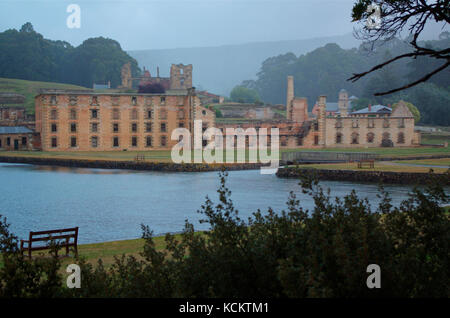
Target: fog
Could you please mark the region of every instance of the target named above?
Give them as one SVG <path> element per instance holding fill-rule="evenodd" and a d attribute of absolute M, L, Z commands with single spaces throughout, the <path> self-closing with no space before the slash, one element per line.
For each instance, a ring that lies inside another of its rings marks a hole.
<path fill-rule="evenodd" d="M 265 41 L 294 40 L 341 35 L 351 33 L 354 26 L 350 18 L 352 5 L 357 0 L 161 0 L 155 1 L 147 0 L 0 0 L 0 31 L 12 28 L 19 29 L 24 22 L 31 22 L 37 32 L 43 34 L 45 38 L 64 40 L 74 45 L 78 45 L 87 38 L 101 36 L 112 38 L 120 42 L 124 50 L 159 49 L 186 47 L 197 47 Z M 81 10 L 81 28 L 68 28 L 66 23 L 67 17 L 71 14 L 66 12 L 69 4 L 78 4 Z M 441 31 L 437 27 L 427 30 L 427 34 L 436 35 Z"/>

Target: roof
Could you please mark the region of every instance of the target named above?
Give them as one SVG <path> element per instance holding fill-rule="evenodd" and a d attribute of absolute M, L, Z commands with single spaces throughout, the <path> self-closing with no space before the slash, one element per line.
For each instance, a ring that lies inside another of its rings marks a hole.
<path fill-rule="evenodd" d="M 372 107 L 371 105 L 371 110 L 369 111 L 368 107 L 362 109 L 357 111 L 352 112 L 349 114 L 366 114 L 385 113 L 391 113 L 392 109 L 388 107 L 383 105 L 373 105 Z"/>
<path fill-rule="evenodd" d="M 18 134 L 33 133 L 33 131 L 26 127 L 22 126 L 0 126 L 0 134 Z"/>
<path fill-rule="evenodd" d="M 338 103 L 336 102 L 326 102 L 326 111 L 332 111 L 330 112 L 338 111 Z"/>
<path fill-rule="evenodd" d="M 397 105 L 393 111 L 391 115 L 393 117 L 414 117 L 413 115 L 407 106 L 404 101 L 400 100 Z"/>
<path fill-rule="evenodd" d="M 108 89 L 110 88 L 109 85 L 105 84 L 98 84 L 94 83 L 93 86 L 93 88 L 94 90 L 99 89 Z"/>
<path fill-rule="evenodd" d="M 3 104 L 23 104 L 25 101 L 26 97 L 23 95 L 14 93 L 6 92 L 0 92 L 0 103 Z"/>
<path fill-rule="evenodd" d="M 40 89 L 39 94 L 34 97 L 36 98 L 40 95 L 77 95 L 100 96 L 157 96 L 185 96 L 189 94 L 189 90 L 185 89 L 178 89 L 166 90 L 165 93 L 139 93 L 135 92 L 131 93 L 102 92 L 95 92 L 91 90 L 68 90 L 46 89 Z"/>

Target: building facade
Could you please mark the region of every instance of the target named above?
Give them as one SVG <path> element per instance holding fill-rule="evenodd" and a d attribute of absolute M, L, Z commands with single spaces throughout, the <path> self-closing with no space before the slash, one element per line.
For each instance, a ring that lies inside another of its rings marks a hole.
<path fill-rule="evenodd" d="M 0 150 L 7 151 L 12 151 L 31 150 L 39 148 L 39 143 L 35 144 L 39 139 L 37 135 L 36 138 L 32 138 L 35 136 L 34 132 L 30 129 L 26 127 L 22 126 L 0 126 Z"/>
<path fill-rule="evenodd" d="M 192 132 L 194 120 L 201 119 L 205 128 L 215 125 L 215 113 L 202 107 L 194 89 L 168 91 L 163 94 L 119 94 L 87 93 L 83 91 L 62 91 L 52 90 L 43 91 L 35 98 L 36 112 L 36 130 L 41 136 L 42 150 L 47 151 L 114 151 L 135 150 L 140 151 L 156 149 L 163 150 L 169 150 L 179 141 L 171 139 L 172 131 L 177 128 L 185 128 Z"/>

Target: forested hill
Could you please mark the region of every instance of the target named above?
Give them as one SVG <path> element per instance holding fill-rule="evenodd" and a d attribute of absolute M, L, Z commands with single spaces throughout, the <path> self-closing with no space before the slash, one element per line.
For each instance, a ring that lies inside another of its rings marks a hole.
<path fill-rule="evenodd" d="M 88 87 L 92 87 L 93 83 L 105 83 L 110 81 L 113 88 L 121 84 L 121 68 L 127 61 L 131 63 L 133 76 L 140 72 L 136 61 L 125 52 L 117 41 L 101 37 L 88 39 L 76 48 L 64 41 L 55 41 L 47 39 L 35 31 L 30 23 L 25 23 L 20 30 L 10 29 L 0 33 L 0 77 L 39 81 L 66 83 Z"/>
<path fill-rule="evenodd" d="M 289 52 L 295 52 L 295 54 L 304 54 L 330 42 L 337 43 L 342 47 L 347 48 L 357 47 L 360 42 L 355 39 L 352 34 L 339 36 L 315 38 L 299 40 L 271 41 L 209 47 L 179 48 L 171 49 L 152 49 L 131 51 L 127 52 L 138 61 L 140 65 L 150 69 L 152 73 L 156 73 L 156 67 L 159 66 L 161 76 L 167 76 L 172 63 L 194 64 L 193 78 L 194 86 L 219 94 L 228 95 L 233 87 L 245 79 L 254 79 L 263 61 L 269 57 Z"/>
<path fill-rule="evenodd" d="M 392 89 L 419 78 L 438 67 L 443 63 L 430 58 L 419 58 L 415 60 L 401 60 L 353 83 L 346 80 L 355 73 L 369 70 L 373 66 L 390 58 L 407 52 L 411 50 L 407 40 L 394 39 L 372 51 L 362 44 L 358 49 L 343 49 L 336 44 L 328 44 L 306 54 L 298 56 L 292 53 L 280 55 L 266 59 L 262 64 L 256 80 L 243 81 L 242 85 L 256 90 L 263 101 L 267 103 L 278 104 L 286 104 L 286 78 L 289 74 L 294 76 L 295 88 L 295 96 L 308 97 L 308 103 L 311 110 L 319 95 L 327 95 L 329 101 L 337 101 L 337 96 L 340 89 L 344 88 L 351 94 L 360 98 L 359 102 L 360 106 L 377 103 L 387 104 L 396 102 L 401 98 L 416 105 L 422 114 L 421 123 L 450 126 L 450 72 L 448 68 L 442 72 L 432 77 L 428 82 L 392 95 L 375 98 L 374 93 Z M 446 32 L 441 34 L 439 40 L 427 41 L 425 45 L 433 47 L 450 47 L 450 34 Z"/>

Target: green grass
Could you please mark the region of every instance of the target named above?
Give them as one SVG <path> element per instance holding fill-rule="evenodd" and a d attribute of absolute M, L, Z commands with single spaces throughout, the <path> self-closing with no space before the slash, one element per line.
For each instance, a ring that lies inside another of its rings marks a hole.
<path fill-rule="evenodd" d="M 149 151 L 107 151 L 85 152 L 46 152 L 36 151 L 32 152 L 26 151 L 0 151 L 0 156 L 20 156 L 27 157 L 50 158 L 96 160 L 118 160 L 127 161 L 134 160 L 137 154 L 143 154 L 148 162 L 172 162 L 171 157 L 171 151 L 167 150 L 151 150 Z M 379 154 L 382 157 L 406 158 L 414 156 L 443 155 L 450 155 L 450 147 L 445 148 L 423 147 L 419 147 L 403 148 L 400 147 L 396 148 L 338 148 L 316 149 L 307 149 L 303 148 L 295 149 L 284 149 L 280 150 L 280 155 L 285 152 L 307 151 L 322 152 L 363 152 Z M 248 163 L 249 152 L 247 149 L 245 157 Z"/>
<path fill-rule="evenodd" d="M 35 114 L 35 104 L 34 100 L 35 96 L 39 94 L 39 89 L 68 89 L 83 90 L 87 90 L 88 88 L 83 87 L 69 84 L 65 84 L 49 82 L 29 81 L 25 80 L 4 78 L 0 78 L 0 92 L 8 92 L 21 94 L 25 96 L 26 98 L 24 105 L 10 105 L 13 106 L 23 106 L 27 108 L 27 113 L 31 114 Z"/>
<path fill-rule="evenodd" d="M 435 133 L 422 133 L 421 143 L 424 144 L 442 144 L 446 142 L 450 144 L 450 133 L 448 132 L 437 132 Z"/>
<path fill-rule="evenodd" d="M 378 171 L 401 172 L 408 172 L 425 173 L 429 172 L 431 167 L 421 167 L 412 166 L 396 165 L 389 162 L 375 162 L 374 168 L 369 168 L 366 166 L 363 168 L 358 168 L 356 162 L 352 163 L 325 164 L 314 164 L 298 165 L 299 168 L 311 168 L 315 169 L 336 170 L 341 170 L 364 171 Z M 432 168 L 435 173 L 444 173 L 449 169 L 443 168 L 438 168 L 432 167 Z M 293 166 L 291 167 L 297 167 L 297 165 Z"/>
<path fill-rule="evenodd" d="M 408 163 L 411 164 L 430 165 L 449 166 L 450 168 L 450 159 L 448 158 L 444 158 L 440 159 L 435 159 L 415 160 L 408 160 L 394 161 L 395 163 L 408 164 Z"/>
<path fill-rule="evenodd" d="M 374 148 L 337 148 L 315 149 L 308 149 L 304 148 L 300 149 L 290 149 L 282 150 L 282 152 L 304 151 L 333 152 L 361 152 L 378 154 L 382 157 L 406 157 L 420 155 L 450 155 L 450 147 L 443 148 L 439 147 L 425 147 L 403 147 L 381 148 L 382 147 Z"/>
<path fill-rule="evenodd" d="M 132 239 L 130 240 L 125 240 L 86 244 L 82 244 L 78 245 L 78 250 L 79 256 L 85 258 L 88 263 L 95 264 L 97 263 L 98 259 L 102 259 L 103 263 L 106 267 L 110 267 L 114 262 L 114 256 L 131 255 L 138 259 L 142 259 L 139 253 L 143 252 L 143 248 L 145 241 L 144 239 Z M 165 236 L 159 236 L 153 238 L 157 250 L 162 251 L 166 249 Z M 68 264 L 73 263 L 73 253 L 71 256 L 62 258 L 62 267 L 65 268 Z M 40 256 L 49 257 L 49 251 L 40 251 L 32 253 L 33 257 Z M 182 235 L 176 234 L 174 239 L 180 240 Z M 202 235 L 203 232 L 196 232 L 195 235 Z M 0 256 L 0 268 L 3 266 L 2 261 Z M 64 249 L 59 253 L 63 255 L 65 250 Z"/>

